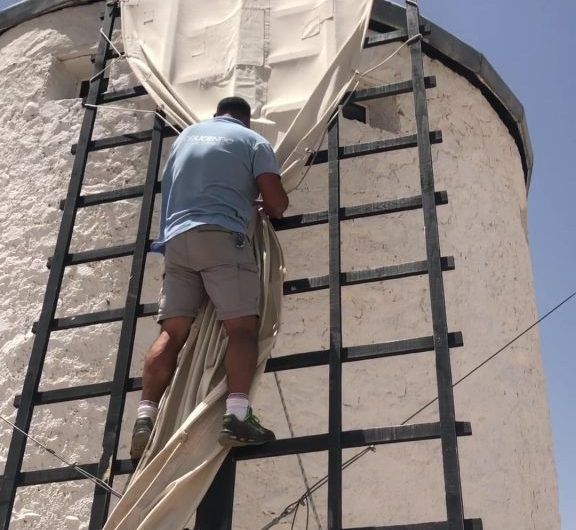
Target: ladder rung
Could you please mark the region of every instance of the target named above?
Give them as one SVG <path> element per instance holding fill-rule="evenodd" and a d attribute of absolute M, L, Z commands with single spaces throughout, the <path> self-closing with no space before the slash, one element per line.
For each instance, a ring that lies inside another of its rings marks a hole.
<path fill-rule="evenodd" d="M 123 318 L 124 308 L 110 310 L 97 312 L 77 315 L 68 317 L 54 318 L 50 329 L 53 331 L 58 331 L 75 328 L 121 321 Z M 138 316 L 143 317 L 152 316 L 157 314 L 158 304 L 143 304 L 139 306 Z M 38 322 L 35 322 L 32 327 L 32 332 L 35 333 L 38 327 Z"/>
<path fill-rule="evenodd" d="M 412 197 L 402 198 L 380 202 L 341 208 L 341 219 L 346 220 L 419 209 L 422 205 L 421 195 Z M 80 196 L 77 204 L 78 208 L 86 207 L 141 197 L 143 193 L 143 186 L 134 186 L 128 188 Z M 322 211 L 296 215 L 277 220 L 271 220 L 275 230 L 279 231 L 321 224 L 326 224 L 328 217 L 327 211 Z M 448 195 L 446 191 L 440 191 L 435 193 L 437 205 L 443 205 L 448 203 Z M 161 182 L 157 182 L 155 193 L 161 193 Z M 62 211 L 64 207 L 65 200 L 61 200 L 59 206 Z"/>
<path fill-rule="evenodd" d="M 368 48 L 381 45 L 384 45 L 396 42 L 405 41 L 408 39 L 408 33 L 406 29 L 401 29 L 395 31 L 383 33 L 376 35 L 366 37 L 364 44 L 364 48 Z M 428 23 L 420 26 L 420 33 L 423 35 L 428 35 L 431 31 L 431 27 Z"/>
<path fill-rule="evenodd" d="M 77 400 L 95 398 L 110 395 L 112 387 L 112 382 L 104 382 L 65 388 L 42 391 L 37 392 L 34 402 L 35 406 L 66 402 Z M 127 386 L 127 392 L 137 391 L 142 389 L 142 378 L 129 378 Z M 13 402 L 15 408 L 20 407 L 21 395 L 16 395 Z"/>
<path fill-rule="evenodd" d="M 77 203 L 77 208 L 92 206 L 124 200 L 142 197 L 144 189 L 143 185 L 137 185 L 121 189 L 80 196 Z M 161 189 L 161 182 L 157 182 L 155 190 L 158 194 Z M 61 200 L 59 206 L 60 210 L 64 210 L 65 200 Z"/>
<path fill-rule="evenodd" d="M 36 485 L 54 483 L 65 482 L 73 480 L 81 480 L 87 478 L 71 467 L 63 467 L 61 468 L 52 468 L 40 470 L 19 472 L 18 485 L 19 487 Z M 80 467 L 93 475 L 97 474 L 98 465 L 96 462 L 91 464 L 79 464 Z"/>
<path fill-rule="evenodd" d="M 415 196 L 413 197 L 403 198 L 380 202 L 348 207 L 344 207 L 340 209 L 340 220 L 347 220 L 413 210 L 418 209 L 422 207 L 422 200 L 421 196 Z M 296 215 L 271 221 L 276 231 L 286 230 L 324 224 L 328 222 L 328 211 L 316 212 Z M 443 205 L 448 203 L 448 195 L 446 191 L 440 191 L 435 193 L 436 205 Z"/>
<path fill-rule="evenodd" d="M 86 478 L 71 467 L 62 467 L 60 468 L 54 468 L 39 470 L 20 472 L 18 479 L 18 487 L 54 483 L 65 482 L 75 480 L 82 480 Z M 116 460 L 114 464 L 113 469 L 115 475 L 124 475 L 133 473 L 135 470 L 135 464 L 133 460 Z M 79 466 L 93 475 L 97 475 L 98 463 L 92 463 L 90 464 L 80 464 Z"/>
<path fill-rule="evenodd" d="M 448 522 L 432 522 L 430 523 L 420 523 L 404 525 L 384 526 L 380 526 L 360 527 L 345 529 L 348 530 L 449 530 L 449 526 Z M 464 530 L 483 530 L 482 519 L 466 519 L 464 522 Z"/>
<path fill-rule="evenodd" d="M 116 136 L 102 138 L 97 140 L 92 140 L 88 145 L 88 150 L 92 152 L 105 149 L 130 145 L 150 141 L 152 137 L 153 129 L 148 129 L 150 130 L 139 131 Z M 165 127 L 163 131 L 163 135 L 165 138 L 175 136 L 176 132 L 170 127 Z M 73 144 L 71 150 L 72 154 L 76 154 L 77 144 Z"/>
<path fill-rule="evenodd" d="M 66 265 L 77 265 L 85 263 L 100 261 L 128 256 L 133 254 L 136 244 L 137 243 L 131 243 L 112 247 L 68 254 L 66 261 Z M 47 263 L 47 267 L 50 269 L 53 257 L 49 257 Z"/>
<path fill-rule="evenodd" d="M 346 272 L 341 274 L 341 286 L 347 286 L 358 284 L 396 279 L 426 274 L 428 270 L 427 260 L 403 264 L 383 267 L 372 269 Z M 291 280 L 284 283 L 284 294 L 288 295 L 309 292 L 328 288 L 329 282 L 329 275 L 323 276 Z M 442 270 L 446 271 L 453 270 L 455 266 L 453 257 L 450 256 L 441 258 Z"/>
<path fill-rule="evenodd" d="M 402 149 L 417 147 L 417 134 L 403 137 L 360 144 L 340 147 L 339 150 L 339 159 L 344 159 Z M 322 150 L 310 156 L 308 163 L 314 165 L 328 162 L 328 150 Z M 430 134 L 430 143 L 435 144 L 442 142 L 442 132 L 433 130 Z"/>
<path fill-rule="evenodd" d="M 98 102 L 100 104 L 106 104 L 129 99 L 141 96 L 148 94 L 144 86 L 140 85 L 136 85 L 136 86 L 125 89 L 114 91 L 109 91 L 104 93 L 100 95 Z"/>
<path fill-rule="evenodd" d="M 354 91 L 350 96 L 349 102 L 354 103 L 380 98 L 404 94 L 412 92 L 413 88 L 413 84 L 412 80 L 402 82 L 363 89 Z M 424 78 L 426 88 L 432 88 L 436 87 L 436 76 L 428 76 Z"/>
<path fill-rule="evenodd" d="M 342 362 L 348 362 L 425 352 L 434 350 L 434 342 L 432 336 L 407 339 L 376 344 L 347 347 L 342 348 Z M 329 361 L 329 350 L 320 350 L 318 351 L 287 355 L 269 359 L 266 366 L 265 372 L 274 372 L 327 365 Z M 463 347 L 463 336 L 461 332 L 455 332 L 448 335 L 450 348 Z"/>
<path fill-rule="evenodd" d="M 422 204 L 421 196 L 406 198 L 345 208 L 341 208 L 341 220 L 349 220 L 372 216 L 411 210 L 421 208 Z M 128 256 L 132 254 L 135 247 L 135 243 L 69 254 L 65 265 L 77 265 L 85 263 Z M 274 228 L 279 231 L 328 223 L 328 213 L 325 211 L 288 217 L 280 220 L 273 220 Z M 440 205 L 448 202 L 447 192 L 436 192 L 436 204 Z M 52 256 L 47 260 L 47 268 L 51 266 Z"/>
<path fill-rule="evenodd" d="M 117 59 L 123 57 L 124 57 L 124 52 L 120 52 L 120 54 L 113 49 L 111 49 L 107 52 L 106 56 L 106 60 Z"/>
<path fill-rule="evenodd" d="M 411 442 L 436 439 L 440 439 L 440 422 L 419 424 L 360 430 L 346 431 L 341 433 L 342 448 L 345 449 L 392 443 Z M 258 447 L 246 447 L 233 450 L 232 454 L 235 460 L 244 460 L 282 456 L 305 453 L 324 451 L 328 450 L 329 438 L 328 434 L 315 435 L 278 440 Z M 472 434 L 471 425 L 467 422 L 456 422 L 456 431 L 459 436 L 468 436 Z"/>
<path fill-rule="evenodd" d="M 342 349 L 342 362 L 350 362 L 430 351 L 434 349 L 433 336 L 428 336 L 376 344 L 355 346 Z M 34 401 L 36 406 L 104 396 L 110 394 L 112 383 L 108 382 L 92 384 L 38 392 Z M 329 350 L 324 350 L 288 355 L 268 359 L 265 372 L 273 372 L 304 368 L 327 365 L 329 361 Z M 463 347 L 463 337 L 461 331 L 448 334 L 450 348 Z M 127 392 L 142 390 L 142 378 L 129 378 Z M 19 408 L 21 396 L 17 395 L 14 399 L 14 407 Z"/>
<path fill-rule="evenodd" d="M 364 106 L 348 101 L 342 109 L 342 116 L 346 119 L 359 121 L 363 123 L 367 123 L 367 118 L 366 109 Z"/>
<path fill-rule="evenodd" d="M 106 53 L 105 60 L 108 61 L 112 59 L 117 59 L 121 57 L 123 57 L 123 55 L 119 55 L 115 50 L 111 49 Z M 94 54 L 90 56 L 90 61 L 91 63 L 95 63 L 96 59 L 96 55 Z"/>
<path fill-rule="evenodd" d="M 402 198 L 380 202 L 341 208 L 341 220 L 349 220 L 359 218 L 419 209 L 422 205 L 421 195 L 412 197 Z M 77 206 L 79 208 L 97 205 L 141 197 L 143 192 L 143 186 L 134 186 L 134 187 L 82 196 L 79 199 Z M 322 211 L 290 216 L 277 220 L 271 220 L 275 230 L 279 231 L 327 223 L 328 215 L 327 211 Z M 435 194 L 437 205 L 443 205 L 448 203 L 448 195 L 446 191 L 440 191 Z M 161 182 L 157 182 L 156 193 L 161 193 Z M 61 200 L 60 209 L 64 208 L 65 200 Z"/>
<path fill-rule="evenodd" d="M 410 136 L 349 146 L 340 147 L 339 152 L 340 160 L 357 156 L 361 156 L 417 146 L 417 138 L 415 134 Z M 95 151 L 145 142 L 151 140 L 152 130 L 147 130 L 94 140 L 89 143 L 89 151 Z M 318 164 L 327 162 L 327 149 L 317 152 L 316 156 L 312 155 L 308 163 Z M 442 142 L 442 135 L 440 131 L 432 131 L 430 134 L 430 140 L 433 144 Z M 171 137 L 177 134 L 171 127 L 164 127 L 164 137 Z M 77 144 L 74 144 L 71 149 L 72 154 L 76 153 Z"/>
<path fill-rule="evenodd" d="M 427 261 L 420 261 L 368 270 L 356 271 L 342 273 L 342 285 L 346 286 L 409 277 L 427 273 Z M 58 331 L 68 329 L 114 322 L 122 320 L 124 308 L 53 319 L 51 331 Z M 324 276 L 293 280 L 284 283 L 284 294 L 288 295 L 309 292 L 328 288 L 328 275 Z M 138 316 L 143 317 L 157 315 L 158 304 L 142 304 Z M 455 266 L 453 256 L 441 257 L 442 271 L 454 270 Z M 31 328 L 35 334 L 39 322 L 35 322 Z"/>
<path fill-rule="evenodd" d="M 346 449 L 373 445 L 440 439 L 440 423 L 428 423 L 342 432 L 342 447 Z M 323 451 L 327 451 L 329 442 L 328 434 L 322 434 L 309 436 L 278 440 L 259 447 L 248 447 L 233 450 L 233 455 L 236 460 L 245 460 Z M 20 472 L 18 482 L 18 486 L 28 486 L 85 479 L 85 477 L 70 467 Z M 115 460 L 113 467 L 114 475 L 120 475 L 133 473 L 135 469 L 134 462 L 130 460 Z M 456 431 L 459 436 L 470 436 L 472 432 L 470 422 L 456 422 Z M 82 468 L 92 473 L 96 473 L 97 463 L 81 464 Z M 470 527 L 470 530 L 479 530 L 479 527 Z"/>

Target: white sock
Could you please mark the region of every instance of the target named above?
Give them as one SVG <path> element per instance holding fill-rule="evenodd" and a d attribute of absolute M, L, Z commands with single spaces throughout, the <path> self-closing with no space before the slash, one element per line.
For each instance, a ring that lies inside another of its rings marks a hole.
<path fill-rule="evenodd" d="M 137 418 L 142 418 L 146 417 L 151 419 L 154 424 L 158 413 L 158 403 L 151 401 L 145 400 L 141 400 L 138 405 Z"/>
<path fill-rule="evenodd" d="M 246 417 L 250 403 L 247 395 L 242 393 L 230 393 L 226 401 L 226 414 L 232 414 L 242 422 Z"/>

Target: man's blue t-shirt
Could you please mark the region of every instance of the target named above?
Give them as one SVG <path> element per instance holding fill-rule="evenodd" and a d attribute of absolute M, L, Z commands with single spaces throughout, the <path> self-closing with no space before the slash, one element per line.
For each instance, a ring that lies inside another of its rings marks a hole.
<path fill-rule="evenodd" d="M 162 183 L 162 216 L 159 240 L 153 244 L 152 250 L 162 252 L 167 241 L 184 232 L 203 224 L 215 224 L 235 232 L 246 234 L 258 192 L 256 177 L 265 173 L 280 174 L 271 144 L 259 134 L 244 126 L 240 120 L 225 116 L 211 119 L 186 128 L 174 143 L 164 171 Z"/>

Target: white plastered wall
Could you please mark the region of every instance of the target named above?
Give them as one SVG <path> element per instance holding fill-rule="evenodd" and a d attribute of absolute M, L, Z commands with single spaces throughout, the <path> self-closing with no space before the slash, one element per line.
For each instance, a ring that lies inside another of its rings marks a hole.
<path fill-rule="evenodd" d="M 0 214 L 4 220 L 1 239 L 0 278 L 2 292 L 0 330 L 0 362 L 3 375 L 0 406 L 3 415 L 14 418 L 13 397 L 20 392 L 33 341 L 32 324 L 39 316 L 48 275 L 46 260 L 53 252 L 60 221 L 59 201 L 65 198 L 73 160 L 69 149 L 78 138 L 83 112 L 80 99 L 73 98 L 79 91 L 78 81 L 89 79 L 92 69 L 90 57 L 96 50 L 102 5 L 95 5 L 64 10 L 32 20 L 0 36 L 0 175 L 3 191 Z M 41 390 L 94 383 L 112 379 L 121 324 L 116 323 L 54 333 L 49 344 Z M 107 397 L 36 408 L 31 432 L 72 461 L 86 463 L 98 460 L 107 408 Z M 15 528 L 70 529 L 87 528 L 93 487 L 87 480 L 56 485 L 33 486 L 19 490 L 13 518 Z M 57 315 L 63 316 L 124 306 L 131 259 L 123 258 L 87 265 L 69 267 L 65 274 Z M 135 199 L 79 210 L 71 249 L 79 251 L 135 241 L 140 200 Z M 90 154 L 83 195 L 141 184 L 145 177 L 148 146 L 143 144 Z M 93 137 L 97 138 L 151 127 L 152 116 L 103 110 L 99 115 Z M 157 255 L 149 255 L 143 298 L 147 303 L 156 301 L 161 274 L 161 262 Z M 23 470 L 58 467 L 61 463 L 34 446 L 28 446 Z M 117 62 L 112 67 L 110 89 L 123 88 L 136 84 L 124 62 Z M 136 340 L 141 353 L 157 331 L 152 318 L 140 321 Z M 2 426 L 0 442 L 4 462 L 10 440 L 10 431 Z M 123 104 L 128 108 L 149 109 L 153 106 L 146 97 Z M 142 357 L 136 355 L 132 375 L 139 375 Z M 120 456 L 128 458 L 125 431 Z M 136 394 L 128 397 L 128 410 L 133 411 Z M 119 488 L 125 479 L 118 478 Z"/>
<path fill-rule="evenodd" d="M 97 38 L 99 5 L 64 10 L 26 23 L 0 36 L 0 180 L 2 185 L 0 255 L 0 329 L 0 413 L 14 418 L 13 397 L 20 391 L 33 339 L 30 328 L 39 315 L 47 277 L 46 258 L 52 254 L 60 218 L 58 203 L 65 195 L 72 162 L 69 147 L 77 140 L 83 108 L 69 86 L 79 76 Z M 439 207 L 442 254 L 455 256 L 456 270 L 444 274 L 450 331 L 463 331 L 465 346 L 452 351 L 454 378 L 459 378 L 537 318 L 528 245 L 525 232 L 526 196 L 518 148 L 493 109 L 474 86 L 437 62 L 425 60 L 426 73 L 438 76 L 438 88 L 428 91 L 431 128 L 443 131 L 444 143 L 433 147 L 437 190 L 448 190 L 449 205 Z M 557 495 L 546 398 L 537 334 L 532 332 L 455 389 L 457 419 L 472 422 L 473 437 L 459 439 L 466 515 L 483 518 L 486 529 L 559 530 Z M 431 521 L 445 518 L 439 441 L 379 447 L 344 472 L 344 525 L 348 527 Z M 344 423 L 346 430 L 399 424 L 436 394 L 433 354 L 425 353 L 344 365 Z M 431 326 L 426 276 L 343 288 L 344 342 L 346 347 L 431 334 Z M 342 229 L 344 271 L 425 259 L 421 211 L 344 222 Z M 52 335 L 41 390 L 110 380 L 120 325 L 111 323 Z M 296 456 L 239 464 L 234 530 L 253 530 L 264 525 L 304 491 Z M 75 462 L 86 463 L 98 460 L 107 398 L 37 407 L 31 431 Z M 351 205 L 419 194 L 416 152 L 411 150 L 342 161 L 343 205 Z M 13 528 L 86 529 L 93 486 L 85 481 L 64 484 L 19 489 Z M 131 260 L 126 258 L 67 269 L 58 314 L 62 316 L 123 306 Z M 286 297 L 283 329 L 274 356 L 328 347 L 328 300 L 327 291 Z M 278 374 L 296 436 L 327 431 L 327 367 Z M 135 238 L 139 201 L 133 200 L 79 211 L 72 249 L 83 250 L 130 242 Z M 148 150 L 143 144 L 91 154 L 83 193 L 90 193 L 142 183 Z M 411 94 L 371 104 L 368 115 L 377 128 L 355 122 L 342 122 L 341 145 L 411 134 L 415 129 Z M 280 233 L 287 257 L 289 279 L 327 273 L 327 227 Z M 291 195 L 291 214 L 322 210 L 327 206 L 326 169 L 314 168 L 300 188 Z M 282 437 L 290 436 L 273 375 L 265 375 L 256 405 L 261 418 Z M 100 112 L 94 138 L 148 128 L 152 119 L 136 113 Z M 157 329 L 150 318 L 139 324 L 132 373 L 138 376 L 144 351 Z M 389 82 L 409 79 L 408 53 L 402 54 L 373 77 Z M 161 274 L 160 259 L 150 255 L 142 301 L 155 301 Z M 24 470 L 55 467 L 59 463 L 36 448 L 28 448 Z M 302 456 L 311 483 L 326 473 L 326 454 Z M 112 87 L 121 89 L 134 83 L 123 63 L 117 63 L 112 69 Z M 120 456 L 127 458 L 127 442 L 137 395 L 129 396 Z M 324 527 L 326 489 L 313 496 Z M 367 65 L 393 50 L 393 46 L 366 52 Z M 1 456 L 4 461 L 11 431 L 0 429 Z M 438 414 L 433 406 L 412 421 L 434 421 Z M 145 97 L 120 104 L 136 108 L 152 108 Z M 305 508 L 301 508 L 295 528 L 305 528 Z"/>

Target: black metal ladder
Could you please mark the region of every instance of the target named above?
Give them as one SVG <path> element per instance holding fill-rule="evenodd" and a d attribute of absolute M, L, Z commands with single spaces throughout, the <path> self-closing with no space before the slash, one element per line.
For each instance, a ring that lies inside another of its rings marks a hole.
<path fill-rule="evenodd" d="M 447 517 L 446 521 L 415 524 L 348 529 L 353 530 L 481 530 L 481 519 L 465 519 L 462 496 L 457 443 L 457 437 L 471 434 L 470 424 L 456 421 L 455 416 L 450 357 L 450 348 L 463 345 L 461 333 L 448 333 L 442 271 L 454 269 L 453 257 L 441 257 L 436 207 L 447 202 L 447 193 L 435 191 L 431 149 L 431 144 L 442 142 L 441 132 L 429 130 L 426 90 L 435 86 L 435 79 L 424 76 L 422 50 L 418 35 L 428 29 L 421 25 L 417 3 L 407 0 L 407 28 L 368 38 L 365 47 L 411 39 L 412 80 L 403 83 L 355 91 L 348 102 L 354 103 L 413 91 L 417 135 L 341 148 L 339 140 L 339 115 L 331 120 L 328 132 L 328 149 L 317 154 L 312 163 L 328 163 L 329 201 L 328 211 L 277 222 L 275 228 L 294 228 L 327 222 L 329 233 L 329 276 L 307 280 L 311 289 L 328 288 L 330 304 L 330 347 L 328 351 L 294 355 L 289 359 L 272 359 L 268 364 L 267 371 L 329 365 L 329 433 L 277 441 L 260 448 L 235 449 L 221 469 L 197 514 L 196 530 L 232 530 L 235 463 L 242 460 L 320 451 L 328 451 L 328 499 L 327 530 L 342 530 L 342 449 L 381 444 L 441 439 Z M 439 412 L 439 422 L 350 431 L 342 431 L 342 363 L 431 350 L 435 351 Z M 433 326 L 433 336 L 381 344 L 345 348 L 342 344 L 341 288 L 348 285 L 406 277 L 428 274 Z M 362 217 L 410 210 L 420 208 L 423 212 L 426 244 L 426 261 L 345 274 L 341 270 L 340 221 Z M 369 154 L 418 147 L 421 195 L 400 200 L 345 208 L 340 207 L 340 160 Z M 297 282 L 288 282 L 285 294 L 304 284 Z"/>
<path fill-rule="evenodd" d="M 277 357 L 267 363 L 266 372 L 329 365 L 329 433 L 280 440 L 259 448 L 245 448 L 232 451 L 198 510 L 196 530 L 231 530 L 236 461 L 328 450 L 328 530 L 342 530 L 342 449 L 381 444 L 441 439 L 444 468 L 447 521 L 390 527 L 374 526 L 371 530 L 477 530 L 481 528 L 481 520 L 464 520 L 456 437 L 472 434 L 469 423 L 455 421 L 449 349 L 464 345 L 461 332 L 448 333 L 442 274 L 454 268 L 453 257 L 441 257 L 435 208 L 448 202 L 447 192 L 435 192 L 430 145 L 442 141 L 441 132 L 429 130 L 425 91 L 437 84 L 434 77 L 424 77 L 420 41 L 411 46 L 412 80 L 353 92 L 346 108 L 363 101 L 413 92 L 416 112 L 417 134 L 399 138 L 340 147 L 338 119 L 332 120 L 328 135 L 328 149 L 317 154 L 313 164 L 328 163 L 329 185 L 329 210 L 288 217 L 274 224 L 278 231 L 328 223 L 329 232 L 329 275 L 288 281 L 284 285 L 285 296 L 328 288 L 330 297 L 330 349 Z M 22 392 L 14 401 L 18 409 L 16 424 L 25 431 L 29 429 L 35 406 L 109 395 L 110 399 L 100 460 L 81 467 L 111 483 L 115 475 L 130 474 L 134 470 L 132 461 L 116 459 L 126 393 L 141 390 L 141 379 L 128 377 L 137 318 L 156 314 L 157 304 L 140 304 L 140 298 L 155 194 L 160 191 L 158 175 L 163 138 L 177 134 L 158 117 L 150 130 L 93 140 L 92 135 L 97 109 L 87 106 L 79 140 L 72 150 L 75 157 L 67 198 L 61 204 L 62 218 L 40 319 L 34 327 L 36 335 Z M 341 403 L 341 363 L 435 350 L 440 414 L 440 422 L 348 431 L 342 432 Z M 425 274 L 429 276 L 433 326 L 433 335 L 384 343 L 349 347 L 343 347 L 340 292 L 343 286 L 396 279 Z M 342 272 L 340 262 L 340 223 L 345 220 L 408 211 L 422 208 L 425 224 L 427 258 L 421 261 L 360 271 Z M 113 381 L 39 392 L 38 388 L 51 331 L 123 321 Z M 422 193 L 418 196 L 351 207 L 340 207 L 339 160 L 415 147 L 419 152 Z M 65 266 L 133 255 L 130 282 L 124 308 L 54 319 Z M 143 199 L 136 243 L 77 253 L 69 252 L 77 209 L 137 197 Z M 82 183 L 89 152 L 142 142 L 151 142 L 145 185 L 89 195 L 81 195 Z M 63 468 L 21 472 L 26 441 L 25 436 L 13 432 L 0 494 L 0 523 L 3 530 L 8 529 L 17 487 L 84 479 L 75 469 Z M 404 41 L 430 29 L 420 25 L 417 5 L 407 2 L 407 27 L 366 39 L 365 47 Z M 142 86 L 106 93 L 107 79 L 102 73 L 91 82 L 86 104 L 104 104 L 146 95 Z M 108 515 L 111 493 L 96 486 L 90 522 L 90 530 L 101 529 Z M 104 16 L 103 33 L 110 39 L 119 10 L 116 2 L 108 2 Z M 112 55 L 107 38 L 102 38 L 96 56 L 94 73 L 101 72 Z"/>
<path fill-rule="evenodd" d="M 151 143 L 146 181 L 134 195 L 142 198 L 137 237 L 134 244 L 71 254 L 69 250 L 78 208 L 126 198 L 128 190 L 81 197 L 81 191 L 89 153 L 95 150 L 92 137 L 97 111 L 96 105 L 107 102 L 105 92 L 108 82 L 105 72 L 105 65 L 112 56 L 109 43 L 120 8 L 115 2 L 108 2 L 103 19 L 103 32 L 94 61 L 94 76 L 90 83 L 83 122 L 78 143 L 72 151 L 75 156 L 67 196 L 61 207 L 63 211 L 60 228 L 54 254 L 48 261 L 50 272 L 40 318 L 33 328 L 35 338 L 22 392 L 14 404 L 19 407 L 15 424 L 25 431 L 29 430 L 35 406 L 101 395 L 110 395 L 109 406 L 105 425 L 100 462 L 82 467 L 111 483 L 116 472 L 122 470 L 116 459 L 126 395 L 131 388 L 129 373 L 137 319 L 147 313 L 139 303 L 142 286 L 155 195 L 158 190 L 158 177 L 163 139 L 166 135 L 166 127 L 160 116 L 156 117 L 148 136 Z M 42 393 L 38 391 L 51 332 L 115 320 L 121 320 L 122 324 L 113 380 L 108 383 Z M 68 266 L 132 255 L 132 266 L 125 306 L 122 309 L 56 319 L 55 315 L 65 269 Z M 16 430 L 12 436 L 0 492 L 0 523 L 2 529 L 8 530 L 17 487 L 58 481 L 65 478 L 71 471 L 74 479 L 83 477 L 78 472 L 68 468 L 22 473 L 21 468 L 27 439 Z M 96 486 L 90 522 L 90 529 L 101 529 L 107 517 L 111 492 Z M 130 472 L 132 465 L 125 466 L 124 470 Z"/>

